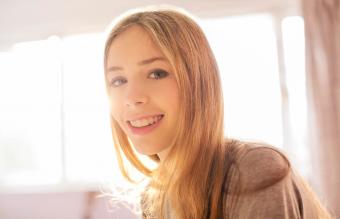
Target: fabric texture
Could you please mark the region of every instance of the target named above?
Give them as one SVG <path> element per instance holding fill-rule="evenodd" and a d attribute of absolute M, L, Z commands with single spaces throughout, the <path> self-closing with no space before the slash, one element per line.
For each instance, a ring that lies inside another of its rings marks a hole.
<path fill-rule="evenodd" d="M 315 211 L 310 202 L 305 196 L 308 192 L 302 184 L 301 180 L 293 171 L 285 157 L 275 149 L 268 147 L 254 147 L 247 151 L 245 155 L 235 164 L 239 167 L 239 171 L 241 179 L 241 183 L 235 184 L 235 186 L 242 186 L 240 195 L 231 214 L 233 218 L 246 219 L 246 218 L 259 219 L 292 219 L 305 218 L 312 219 Z"/>
<path fill-rule="evenodd" d="M 223 197 L 225 197 L 219 218 L 256 219 L 314 219 L 316 214 L 312 201 L 307 198 L 307 190 L 299 176 L 295 174 L 288 161 L 285 156 L 276 149 L 266 146 L 245 145 L 234 149 L 237 151 L 231 168 L 235 168 L 235 174 L 230 175 L 226 173 L 229 185 L 228 190 Z M 237 191 L 238 196 L 231 211 L 226 212 L 225 208 L 229 198 L 233 196 L 234 191 Z M 166 219 L 176 219 L 174 214 L 171 210 L 169 203 L 167 203 L 167 214 Z M 150 219 L 155 218 L 143 212 L 143 219 Z"/>

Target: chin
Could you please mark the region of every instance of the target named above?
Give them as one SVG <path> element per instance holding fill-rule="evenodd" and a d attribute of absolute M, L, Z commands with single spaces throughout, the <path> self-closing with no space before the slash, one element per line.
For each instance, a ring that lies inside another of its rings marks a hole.
<path fill-rule="evenodd" d="M 136 146 L 138 147 L 134 147 L 136 151 L 140 154 L 145 155 L 153 155 L 158 153 L 158 151 L 156 150 L 150 150 L 150 148 L 146 148 L 140 147 Z"/>
<path fill-rule="evenodd" d="M 157 148 L 153 147 L 151 147 L 148 145 L 144 145 L 132 144 L 132 145 L 136 151 L 140 154 L 145 155 L 151 155 L 158 154 L 161 150 L 162 152 L 162 149 L 158 147 Z"/>

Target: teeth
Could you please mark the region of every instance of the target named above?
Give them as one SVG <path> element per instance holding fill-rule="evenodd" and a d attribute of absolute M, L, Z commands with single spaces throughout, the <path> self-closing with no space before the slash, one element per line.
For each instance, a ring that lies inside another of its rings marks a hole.
<path fill-rule="evenodd" d="M 140 120 L 138 120 L 130 121 L 130 124 L 135 127 L 143 127 L 154 123 L 158 121 L 162 116 L 160 115 L 158 116 L 156 116 Z"/>

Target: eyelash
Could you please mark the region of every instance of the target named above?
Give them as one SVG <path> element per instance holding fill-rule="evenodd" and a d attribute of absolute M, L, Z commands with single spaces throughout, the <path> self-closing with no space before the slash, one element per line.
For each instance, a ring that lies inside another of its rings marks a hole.
<path fill-rule="evenodd" d="M 149 76 L 156 73 L 161 73 L 164 75 L 162 76 L 155 77 L 152 79 L 158 80 L 168 76 L 169 74 L 169 73 L 163 70 L 162 70 L 158 69 L 160 70 L 155 70 L 151 71 L 151 74 L 150 72 Z M 110 84 L 114 87 L 116 87 L 120 86 L 123 82 L 118 85 L 116 85 L 114 84 L 118 81 L 122 81 L 126 82 L 126 79 L 122 78 L 116 78 L 118 79 L 113 79 Z"/>

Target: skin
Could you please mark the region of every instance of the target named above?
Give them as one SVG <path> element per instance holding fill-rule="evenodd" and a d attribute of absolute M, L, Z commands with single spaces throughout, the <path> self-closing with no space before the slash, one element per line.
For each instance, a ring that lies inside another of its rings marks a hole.
<path fill-rule="evenodd" d="M 130 140 L 137 151 L 145 155 L 158 154 L 161 160 L 165 158 L 171 148 L 171 144 L 174 137 L 174 132 L 176 125 L 179 103 L 178 89 L 173 69 L 158 46 L 154 43 L 148 34 L 140 26 L 133 26 L 121 33 L 112 43 L 109 49 L 106 70 L 107 68 L 106 80 L 111 106 L 111 115 L 118 123 Z M 155 115 L 164 114 L 157 128 L 146 134 L 134 134 L 129 127 L 127 121 L 144 116 Z M 152 59 L 156 57 L 160 59 Z"/>

